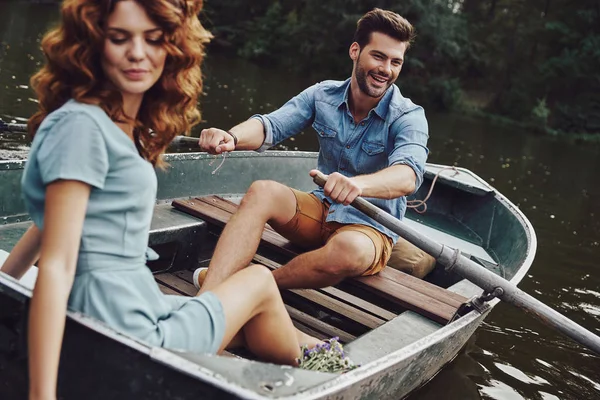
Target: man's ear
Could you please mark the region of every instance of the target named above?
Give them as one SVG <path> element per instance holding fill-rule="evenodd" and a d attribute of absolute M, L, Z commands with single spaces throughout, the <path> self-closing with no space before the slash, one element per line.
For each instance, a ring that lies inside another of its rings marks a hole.
<path fill-rule="evenodd" d="M 349 50 L 349 54 L 350 58 L 354 61 L 357 61 L 360 53 L 360 46 L 357 42 L 353 42 L 350 47 Z"/>

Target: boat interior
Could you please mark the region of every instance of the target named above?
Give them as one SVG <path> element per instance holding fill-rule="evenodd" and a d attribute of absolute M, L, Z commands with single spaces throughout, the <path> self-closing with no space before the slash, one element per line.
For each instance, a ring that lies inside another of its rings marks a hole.
<path fill-rule="evenodd" d="M 453 273 L 447 273 L 441 265 L 436 265 L 433 271 L 422 280 L 390 267 L 375 276 L 348 279 L 338 285 L 321 289 L 283 290 L 282 295 L 294 324 L 301 330 L 319 338 L 338 337 L 355 363 L 365 364 L 421 339 L 451 322 L 457 311 L 470 297 L 482 293 L 480 289 Z M 526 231 L 521 222 L 502 206 L 496 192 L 479 178 L 465 170 L 444 171 L 444 166 L 428 165 L 423 185 L 411 198 L 424 199 L 439 174 L 424 214 L 409 210 L 404 221 L 410 227 L 443 244 L 456 249 L 488 269 L 508 279 L 512 278 L 522 264 L 527 251 Z M 198 292 L 192 283 L 192 272 L 199 266 L 207 266 L 222 228 L 237 208 L 245 189 L 257 177 L 248 173 L 236 186 L 227 182 L 234 178 L 224 173 L 220 182 L 197 189 L 190 186 L 188 177 L 198 172 L 187 165 L 195 157 L 183 156 L 179 167 L 175 156 L 172 161 L 175 168 L 159 176 L 159 193 L 151 228 L 149 245 L 160 257 L 148 263 L 163 293 L 192 297 Z M 253 261 L 275 270 L 301 251 L 266 225 L 263 232 L 261 244 Z M 0 225 L 0 242 L 4 248 L 15 243 L 31 223 L 13 217 L 4 217 L 5 225 Z M 278 180 L 302 190 L 309 190 L 315 187 L 306 176 L 298 181 L 282 175 Z M 314 164 L 314 157 L 299 156 L 300 162 Z M 510 229 L 518 233 L 507 238 L 506 231 Z M 252 356 L 240 352 L 233 355 L 246 358 Z"/>

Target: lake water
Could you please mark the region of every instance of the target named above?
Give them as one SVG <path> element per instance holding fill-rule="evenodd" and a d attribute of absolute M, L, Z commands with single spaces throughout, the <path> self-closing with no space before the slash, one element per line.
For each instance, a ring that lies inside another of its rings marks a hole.
<path fill-rule="evenodd" d="M 600 148 L 587 145 L 576 145 L 461 116 L 429 113 L 430 131 L 430 162 L 461 166 L 470 169 L 489 182 L 521 208 L 535 228 L 538 240 L 537 256 L 529 273 L 520 285 L 522 289 L 595 333 L 600 335 Z M 411 395 L 409 399 L 501 399 L 600 399 L 600 358 L 508 305 L 499 304 L 459 356 L 422 389 Z M 238 59 L 209 54 L 204 71 L 206 76 L 205 95 L 202 101 L 203 121 L 199 128 L 212 126 L 228 128 L 256 113 L 263 113 L 274 109 L 311 83 L 306 77 L 279 70 L 268 70 Z M 5 121 L 25 122 L 36 106 L 27 80 L 44 59 L 38 48 L 42 33 L 57 20 L 56 5 L 41 2 L 3 1 L 0 6 L 0 117 Z M 18 134 L 0 134 L 0 158 L 25 157 L 27 150 L 25 137 Z M 284 142 L 281 147 L 302 150 L 318 150 L 317 140 L 311 131 Z M 399 85 L 410 76 L 400 76 Z"/>

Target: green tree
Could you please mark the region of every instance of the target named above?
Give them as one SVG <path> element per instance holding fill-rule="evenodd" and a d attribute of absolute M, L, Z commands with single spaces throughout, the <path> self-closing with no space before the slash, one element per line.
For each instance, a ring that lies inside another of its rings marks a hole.
<path fill-rule="evenodd" d="M 357 19 L 367 11 L 375 7 L 393 10 L 407 18 L 417 28 L 417 39 L 407 54 L 404 70 L 398 82 L 403 92 L 420 103 L 444 109 L 452 109 L 461 101 L 463 91 L 476 91 L 488 99 L 487 111 L 531 124 L 532 116 L 547 111 L 546 128 L 577 132 L 600 132 L 600 9 L 597 0 L 580 0 L 577 4 L 564 0 L 417 0 L 405 2 L 386 0 L 306 0 L 302 2 L 291 0 L 221 1 L 207 0 L 205 22 L 215 35 L 216 48 L 225 49 L 259 63 L 284 67 L 295 73 L 307 74 L 317 79 L 344 79 L 351 73 L 348 52 Z M 539 99 L 545 99 L 544 108 L 540 108 Z"/>

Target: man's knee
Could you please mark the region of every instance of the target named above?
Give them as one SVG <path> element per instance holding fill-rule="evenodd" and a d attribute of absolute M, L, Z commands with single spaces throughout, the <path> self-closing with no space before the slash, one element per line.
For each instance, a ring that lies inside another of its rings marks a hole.
<path fill-rule="evenodd" d="M 329 273 L 337 276 L 344 277 L 356 276 L 360 275 L 372 265 L 375 255 L 375 247 L 369 237 L 357 232 L 346 232 L 335 236 L 329 241 L 325 247 L 327 251 L 327 262 L 325 268 Z"/>
<path fill-rule="evenodd" d="M 252 213 L 258 218 L 266 218 L 269 223 L 273 222 L 278 224 L 282 224 L 290 220 L 296 212 L 296 201 L 292 190 L 288 187 L 276 181 L 264 180 L 259 180 L 253 182 L 242 199 L 240 205 L 240 210 Z"/>
<path fill-rule="evenodd" d="M 252 183 L 247 191 L 241 200 L 240 207 L 249 205 L 256 202 L 261 203 L 265 199 L 269 198 L 269 193 L 271 186 L 276 182 L 265 180 L 257 180 Z"/>
<path fill-rule="evenodd" d="M 277 182 L 268 180 L 257 180 L 252 183 L 240 203 L 240 208 L 256 208 L 269 210 L 273 208 L 273 206 L 278 200 L 279 194 L 281 190 L 279 186 L 284 186 Z"/>
<path fill-rule="evenodd" d="M 288 198 L 291 191 L 288 187 L 278 182 L 270 180 L 257 180 L 252 183 L 241 201 L 240 206 L 253 202 L 258 202 L 262 204 L 266 202 L 277 202 L 282 200 L 282 198 Z"/>

